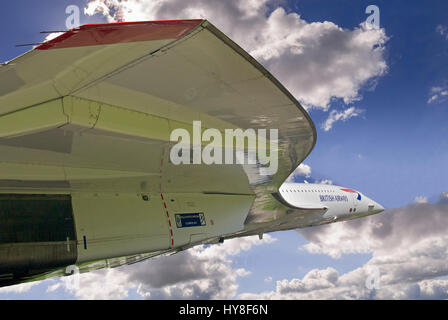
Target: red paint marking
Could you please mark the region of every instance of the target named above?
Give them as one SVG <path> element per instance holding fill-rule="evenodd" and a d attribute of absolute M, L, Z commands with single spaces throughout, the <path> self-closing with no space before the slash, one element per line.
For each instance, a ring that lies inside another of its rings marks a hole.
<path fill-rule="evenodd" d="M 161 194 L 161 198 L 163 202 L 163 204 L 165 208 L 166 213 L 169 226 L 169 228 L 171 239 L 171 243 L 170 247 L 172 248 L 174 245 L 174 240 L 173 235 L 174 237 L 172 226 L 170 219 L 169 212 L 168 213 L 166 202 L 164 201 L 164 197 L 162 193 Z"/>
<path fill-rule="evenodd" d="M 214 225 L 214 220 L 212 218 L 210 221 L 211 225 Z"/>
<path fill-rule="evenodd" d="M 357 193 L 357 191 L 351 189 L 347 189 L 343 188 L 341 189 L 339 189 L 346 192 Z"/>
<path fill-rule="evenodd" d="M 172 39 L 177 39 L 182 37 L 199 25 L 204 20 L 200 19 L 194 19 L 190 20 L 175 20 L 153 21 L 126 22 L 99 24 L 90 24 L 84 25 L 63 34 L 35 48 L 37 50 L 43 50 L 65 48 L 100 45 L 146 41 Z"/>

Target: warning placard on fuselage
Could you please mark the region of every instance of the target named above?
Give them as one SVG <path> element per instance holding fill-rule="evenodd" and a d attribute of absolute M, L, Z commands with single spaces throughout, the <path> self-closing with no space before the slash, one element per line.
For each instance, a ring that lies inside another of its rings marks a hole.
<path fill-rule="evenodd" d="M 188 227 L 201 226 L 205 226 L 206 222 L 204 213 L 182 213 L 180 214 L 175 214 L 176 224 L 178 228 Z"/>

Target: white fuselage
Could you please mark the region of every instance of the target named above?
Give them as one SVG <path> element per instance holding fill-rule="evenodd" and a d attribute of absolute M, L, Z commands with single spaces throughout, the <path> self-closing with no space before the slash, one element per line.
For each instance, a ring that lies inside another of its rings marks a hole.
<path fill-rule="evenodd" d="M 355 190 L 338 186 L 325 184 L 293 183 L 284 183 L 279 191 L 284 200 L 290 205 L 297 208 L 312 209 L 327 208 L 323 217 L 336 220 L 347 220 L 361 217 L 378 213 L 384 210 L 382 206 L 360 192 Z"/>

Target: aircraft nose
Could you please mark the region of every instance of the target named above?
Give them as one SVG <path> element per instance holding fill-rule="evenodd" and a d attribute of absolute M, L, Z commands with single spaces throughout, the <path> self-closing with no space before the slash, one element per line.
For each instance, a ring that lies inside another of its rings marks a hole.
<path fill-rule="evenodd" d="M 380 213 L 384 211 L 386 209 L 383 206 L 376 202 L 372 200 L 369 205 L 369 211 L 373 213 L 374 214 Z"/>

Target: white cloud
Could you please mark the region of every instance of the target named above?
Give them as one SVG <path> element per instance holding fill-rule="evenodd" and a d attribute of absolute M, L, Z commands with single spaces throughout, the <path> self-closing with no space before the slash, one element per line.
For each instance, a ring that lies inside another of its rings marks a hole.
<path fill-rule="evenodd" d="M 11 286 L 8 286 L 0 288 L 0 294 L 9 293 L 23 293 L 27 292 L 34 286 L 38 285 L 40 283 L 36 282 L 30 282 L 28 283 L 24 283 Z"/>
<path fill-rule="evenodd" d="M 309 165 L 302 163 L 295 169 L 296 170 L 292 173 L 295 175 L 301 176 L 310 177 L 311 173 L 311 168 Z"/>
<path fill-rule="evenodd" d="M 448 87 L 446 86 L 435 86 L 430 89 L 430 96 L 426 103 L 430 104 L 436 102 L 440 103 L 446 101 L 446 99 L 448 96 Z"/>
<path fill-rule="evenodd" d="M 285 181 L 285 183 L 292 182 L 294 182 L 294 178 L 302 176 L 302 177 L 309 178 L 311 175 L 311 168 L 309 165 L 302 163 L 301 163 L 290 175 Z"/>
<path fill-rule="evenodd" d="M 437 100 L 438 99 L 438 95 L 433 95 L 428 99 L 427 103 L 429 104 Z"/>
<path fill-rule="evenodd" d="M 354 108 L 356 107 L 351 107 L 341 112 L 334 110 L 331 111 L 327 120 L 323 123 L 322 127 L 325 131 L 329 131 L 333 126 L 335 122 L 342 121 L 346 121 L 351 118 L 361 115 L 364 111 L 365 110 Z"/>
<path fill-rule="evenodd" d="M 448 27 L 440 24 L 436 26 L 436 32 L 437 32 L 443 37 L 447 40 L 448 40 Z"/>
<path fill-rule="evenodd" d="M 345 104 L 361 99 L 360 90 L 367 85 L 374 83 L 376 79 L 386 73 L 387 65 L 383 57 L 384 46 L 388 39 L 384 29 L 374 30 L 366 30 L 360 22 L 360 26 L 352 30 L 344 29 L 330 21 L 309 23 L 296 13 L 288 13 L 280 6 L 271 12 L 269 6 L 278 2 L 265 0 L 258 1 L 236 0 L 195 0 L 191 1 L 177 0 L 140 1 L 136 0 L 123 1 L 117 0 L 95 0 L 88 3 L 85 13 L 89 15 L 99 13 L 107 17 L 108 21 L 132 21 L 186 18 L 206 18 L 227 34 L 271 71 L 306 107 L 314 107 L 328 110 L 332 99 L 341 99 Z"/>
<path fill-rule="evenodd" d="M 318 290 L 320 289 L 333 287 L 335 282 L 338 280 L 338 274 L 336 270 L 332 268 L 328 268 L 323 270 L 316 269 L 312 270 L 305 275 L 303 279 L 294 279 L 290 281 L 286 280 L 278 281 L 277 283 L 277 287 L 280 293 L 283 294 L 293 292 L 304 292 Z"/>
<path fill-rule="evenodd" d="M 342 254 L 355 253 L 369 253 L 373 256 L 365 265 L 342 275 L 332 268 L 312 270 L 301 279 L 295 279 L 278 281 L 275 291 L 241 294 L 239 298 L 266 299 L 426 299 L 448 299 L 448 280 L 438 279 L 448 275 L 448 208 L 447 193 L 443 193 L 438 204 L 425 203 L 413 204 L 397 209 L 388 210 L 380 214 L 361 219 L 312 228 L 302 229 L 298 231 L 311 242 L 303 248 L 313 254 L 325 254 L 338 259 Z M 365 285 L 375 276 L 378 285 L 375 290 Z"/>
<path fill-rule="evenodd" d="M 52 285 L 49 285 L 46 290 L 47 293 L 53 292 L 59 290 L 57 289 L 61 288 L 62 284 L 59 282 L 56 283 Z"/>
<path fill-rule="evenodd" d="M 248 251 L 254 245 L 271 243 L 276 240 L 267 234 L 261 241 L 256 236 L 225 241 L 224 244 L 207 247 L 197 247 L 170 257 L 163 257 L 148 261 L 147 265 L 140 264 L 132 271 L 131 280 L 140 284 L 139 293 L 143 296 L 159 299 L 225 299 L 234 297 L 238 288 L 237 278 L 247 276 L 250 272 L 242 268 L 232 269 L 232 262 L 227 258 L 237 255 L 243 251 Z"/>
<path fill-rule="evenodd" d="M 320 184 L 333 185 L 333 181 L 328 179 L 323 179 L 325 180 L 316 181 L 317 184 Z"/>
<path fill-rule="evenodd" d="M 277 281 L 275 290 L 258 293 L 243 293 L 238 296 L 241 299 L 274 299 L 278 300 L 293 299 L 313 299 L 317 300 L 332 299 L 346 299 L 350 300 L 359 299 L 438 299 L 448 299 L 448 280 L 425 280 L 408 283 L 404 282 L 384 285 L 382 278 L 378 283 L 378 287 L 367 287 L 366 283 L 372 275 L 372 270 L 376 268 L 365 267 L 357 269 L 341 276 L 334 268 L 320 269 L 313 269 L 301 279 L 297 279 Z"/>
<path fill-rule="evenodd" d="M 428 197 L 424 196 L 417 196 L 416 198 L 415 196 L 414 202 L 417 203 L 427 203 L 428 201 Z"/>
<path fill-rule="evenodd" d="M 73 286 L 70 278 L 73 276 L 61 278 L 60 281 L 64 290 L 72 294 L 77 298 L 85 300 L 98 300 L 123 299 L 128 297 L 129 290 L 135 287 L 135 285 L 128 282 L 128 274 L 121 268 L 116 269 L 107 269 L 90 272 L 80 275 L 79 287 Z"/>

